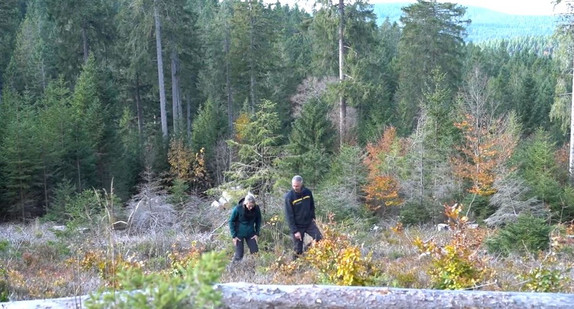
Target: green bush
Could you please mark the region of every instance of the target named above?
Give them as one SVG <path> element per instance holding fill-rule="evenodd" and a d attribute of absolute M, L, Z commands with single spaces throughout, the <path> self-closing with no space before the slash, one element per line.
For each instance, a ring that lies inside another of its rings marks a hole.
<path fill-rule="evenodd" d="M 495 207 L 489 204 L 489 198 L 481 195 L 467 194 L 462 202 L 462 205 L 468 205 L 471 207 L 470 209 L 475 219 L 479 222 L 483 221 L 489 217 L 496 211 Z M 464 211 L 466 212 L 466 208 Z"/>
<path fill-rule="evenodd" d="M 227 259 L 224 253 L 212 251 L 201 255 L 197 263 L 189 263 L 185 267 L 181 266 L 176 272 L 164 273 L 146 273 L 140 268 L 128 268 L 120 270 L 118 275 L 119 285 L 123 292 L 114 291 L 91 294 L 86 301 L 86 308 L 158 308 L 218 308 L 221 304 L 221 294 L 212 287 L 219 279 L 225 268 Z"/>
<path fill-rule="evenodd" d="M 550 242 L 549 235 L 551 228 L 544 219 L 528 215 L 520 215 L 517 221 L 508 225 L 500 230 L 497 235 L 487 240 L 486 244 L 489 252 L 494 253 L 500 253 L 507 255 L 512 252 L 524 253 L 527 252 L 536 252 L 548 249 Z"/>
<path fill-rule="evenodd" d="M 561 270 L 549 268 L 545 266 L 541 266 L 534 269 L 531 269 L 528 274 L 522 275 L 521 274 L 520 279 L 526 281 L 525 286 L 528 291 L 535 292 L 558 292 L 563 291 L 564 286 L 569 282 L 569 278 L 563 275 Z"/>
<path fill-rule="evenodd" d="M 10 286 L 8 282 L 6 268 L 5 270 L 4 265 L 0 264 L 0 302 L 5 302 L 9 301 L 10 290 Z"/>
<path fill-rule="evenodd" d="M 189 200 L 189 195 L 187 192 L 189 188 L 189 186 L 186 181 L 180 178 L 176 178 L 173 182 L 172 187 L 171 185 L 170 191 L 171 195 L 169 199 L 170 202 L 177 205 L 181 205 L 185 203 L 185 202 Z"/>
<path fill-rule="evenodd" d="M 71 192 L 72 188 L 66 185 L 62 185 L 59 189 L 56 189 L 55 197 L 49 210 L 44 219 L 61 223 L 65 223 L 70 227 L 75 227 L 96 222 L 100 215 L 104 214 L 106 206 L 119 205 L 119 202 L 115 196 L 107 194 L 97 190 L 85 190 L 79 193 L 75 193 Z"/>
<path fill-rule="evenodd" d="M 406 226 L 419 224 L 427 222 L 431 219 L 430 213 L 428 211 L 425 207 L 421 207 L 419 204 L 409 203 L 403 206 L 400 211 L 400 222 Z"/>

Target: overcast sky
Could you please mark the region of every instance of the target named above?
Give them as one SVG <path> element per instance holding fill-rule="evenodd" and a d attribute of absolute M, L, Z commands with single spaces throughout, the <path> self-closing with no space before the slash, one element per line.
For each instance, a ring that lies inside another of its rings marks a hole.
<path fill-rule="evenodd" d="M 452 0 L 447 2 L 453 2 L 465 6 L 473 6 L 482 7 L 501 12 L 513 14 L 530 15 L 552 15 L 554 11 L 554 6 L 551 0 L 462 0 L 454 1 Z M 370 0 L 370 3 L 397 2 L 402 2 L 404 1 L 390 0 Z M 407 0 L 403 2 L 417 2 L 413 0 Z"/>
<path fill-rule="evenodd" d="M 474 6 L 486 8 L 497 11 L 506 13 L 522 15 L 551 15 L 556 12 L 552 0 L 457 0 L 459 1 L 453 0 L 447 2 L 453 2 L 465 6 Z M 379 3 L 408 2 L 416 3 L 416 0 L 369 0 L 370 4 Z M 313 0 L 288 0 L 285 2 L 292 3 L 297 2 L 300 7 L 306 7 L 306 4 L 313 3 Z M 275 2 L 272 0 L 266 0 L 269 2 Z M 279 0 L 283 3 L 285 1 Z"/>

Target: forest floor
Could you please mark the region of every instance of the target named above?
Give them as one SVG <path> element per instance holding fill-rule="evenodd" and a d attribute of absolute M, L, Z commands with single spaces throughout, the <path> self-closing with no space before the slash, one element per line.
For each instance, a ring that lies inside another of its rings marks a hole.
<path fill-rule="evenodd" d="M 233 248 L 227 223 L 231 211 L 229 207 L 213 207 L 209 201 L 197 199 L 180 206 L 172 206 L 164 196 L 139 197 L 126 207 L 127 228 L 122 230 L 113 229 L 109 214 L 90 218 L 85 225 L 61 225 L 39 219 L 26 224 L 8 223 L 0 224 L 0 295 L 3 301 L 31 300 L 85 295 L 116 283 L 117 271 L 123 267 L 136 267 L 148 272 L 162 272 L 197 256 L 203 252 L 216 250 L 225 252 L 230 262 L 220 277 L 220 282 L 244 282 L 256 284 L 357 284 L 403 288 L 429 289 L 442 287 L 449 282 L 439 279 L 444 275 L 463 288 L 488 291 L 547 292 L 574 293 L 574 242 L 571 235 L 554 235 L 552 246 L 548 251 L 505 256 L 489 254 L 483 244 L 484 239 L 494 234 L 494 230 L 480 227 L 461 230 L 438 230 L 435 225 L 408 227 L 404 228 L 394 222 L 360 220 L 355 218 L 336 223 L 330 218 L 318 218 L 318 225 L 324 231 L 325 239 L 319 247 L 323 252 L 292 261 L 291 242 L 281 218 L 281 206 L 268 207 L 265 212 L 258 254 L 247 254 L 241 262 L 231 263 Z M 333 275 L 332 269 L 347 277 Z M 355 259 L 349 262 L 349 255 Z M 437 270 L 446 272 L 441 275 Z"/>

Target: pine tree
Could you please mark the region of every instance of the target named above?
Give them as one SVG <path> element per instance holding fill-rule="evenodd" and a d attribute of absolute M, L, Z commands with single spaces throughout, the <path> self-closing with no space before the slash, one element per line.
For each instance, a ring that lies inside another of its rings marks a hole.
<path fill-rule="evenodd" d="M 23 220 L 37 213 L 32 213 L 39 199 L 35 186 L 41 166 L 39 149 L 34 142 L 38 132 L 34 122 L 35 112 L 26 98 L 12 92 L 8 92 L 3 95 L 2 110 L 2 115 L 6 122 L 3 126 L 3 135 L 0 141 L 0 167 L 2 167 L 4 199 L 9 202 L 10 208 L 4 211 L 12 215 L 19 216 Z"/>
<path fill-rule="evenodd" d="M 117 24 L 119 36 L 127 39 L 118 41 L 117 47 L 118 53 L 116 60 L 116 66 L 123 69 L 116 73 L 121 82 L 120 84 L 121 98 L 125 103 L 130 103 L 130 108 L 137 119 L 138 132 L 142 141 L 145 139 L 145 129 L 148 121 L 153 122 L 158 113 L 148 111 L 157 111 L 157 94 L 151 92 L 157 81 L 157 68 L 154 63 L 155 55 L 153 40 L 153 11 L 151 1 L 141 1 L 123 0 L 119 4 L 118 20 Z"/>
<path fill-rule="evenodd" d="M 286 148 L 287 155 L 283 161 L 290 174 L 298 174 L 303 176 L 306 183 L 312 186 L 317 185 L 330 169 L 331 157 L 333 153 L 336 133 L 331 121 L 327 117 L 331 107 L 325 102 L 319 99 L 312 99 L 304 105 L 298 118 L 294 121 Z"/>
<path fill-rule="evenodd" d="M 399 132 L 404 134 L 410 132 L 416 123 L 416 118 L 420 112 L 420 102 L 423 96 L 424 85 L 434 69 L 445 74 L 445 81 L 447 89 L 456 90 L 461 77 L 462 58 L 465 30 L 468 20 L 464 20 L 465 8 L 453 3 L 440 3 L 434 0 L 429 1 L 419 0 L 414 4 L 403 8 L 404 15 L 400 18 L 404 26 L 399 46 L 398 66 L 400 67 L 397 94 L 400 122 Z"/>
<path fill-rule="evenodd" d="M 26 16 L 21 25 L 18 33 L 16 37 L 16 42 L 13 56 L 8 65 L 7 74 L 9 85 L 21 93 L 25 90 L 35 99 L 40 97 L 47 84 L 48 76 L 48 70 L 44 55 L 46 47 L 41 32 L 45 23 L 40 14 L 40 10 L 36 4 L 28 8 Z"/>
<path fill-rule="evenodd" d="M 225 136 L 227 127 L 225 116 L 221 111 L 221 109 L 217 103 L 211 100 L 207 100 L 200 108 L 192 126 L 191 145 L 194 153 L 199 153 L 201 149 L 204 149 L 204 158 L 207 164 L 207 168 L 212 175 L 216 173 L 221 168 L 217 166 L 216 154 L 217 142 Z M 217 177 L 213 177 L 212 179 L 217 179 Z"/>
<path fill-rule="evenodd" d="M 94 56 L 89 56 L 87 61 L 76 83 L 71 103 L 71 115 L 68 123 L 71 129 L 71 134 L 68 141 L 69 145 L 65 160 L 67 164 L 66 173 L 66 178 L 75 180 L 76 189 L 80 192 L 85 188 L 92 187 L 101 187 L 102 183 L 97 174 L 97 166 L 100 154 L 98 153 L 104 131 L 104 121 L 105 117 L 103 108 L 97 92 L 97 75 Z"/>
<path fill-rule="evenodd" d="M 49 83 L 38 107 L 37 125 L 38 127 L 38 135 L 36 139 L 38 143 L 38 148 L 41 153 L 42 180 L 43 202 L 46 212 L 50 209 L 51 196 L 56 184 L 60 182 L 63 175 L 61 173 L 63 165 L 62 160 L 69 146 L 67 142 L 72 133 L 68 123 L 71 116 L 71 95 L 70 91 L 64 84 L 63 79 L 60 78 Z"/>
<path fill-rule="evenodd" d="M 254 193 L 259 195 L 269 193 L 273 187 L 278 172 L 275 161 L 280 155 L 282 149 L 281 144 L 283 137 L 279 132 L 280 124 L 276 111 L 276 104 L 267 100 L 263 100 L 260 104 L 258 110 L 240 130 L 236 129 L 240 133 L 241 139 L 228 141 L 229 145 L 237 152 L 237 161 L 232 162 L 229 172 L 229 176 L 231 180 Z"/>
<path fill-rule="evenodd" d="M 276 56 L 276 52 L 273 48 L 276 39 L 275 28 L 273 22 L 270 18 L 269 10 L 265 8 L 261 0 L 249 0 L 245 2 L 233 1 L 233 14 L 231 20 L 230 47 L 231 75 L 234 98 L 234 102 L 239 103 L 247 102 L 248 112 L 253 114 L 259 101 L 265 98 L 264 94 L 267 87 L 272 86 L 265 84 L 264 79 L 265 75 L 271 70 Z"/>
<path fill-rule="evenodd" d="M 50 20 L 54 22 L 57 30 L 57 36 L 55 40 L 58 62 L 59 73 L 64 75 L 66 81 L 73 82 L 76 78 L 83 65 L 87 61 L 90 54 L 95 53 L 98 57 L 102 57 L 108 53 L 108 48 L 112 40 L 115 36 L 115 29 L 113 28 L 114 6 L 113 2 L 109 0 L 45 0 L 47 12 Z"/>
<path fill-rule="evenodd" d="M 13 54 L 13 50 L 16 39 L 19 24 L 23 16 L 19 9 L 24 0 L 5 0 L 0 3 L 0 90 L 4 88 L 3 86 L 6 80 L 4 73 Z"/>

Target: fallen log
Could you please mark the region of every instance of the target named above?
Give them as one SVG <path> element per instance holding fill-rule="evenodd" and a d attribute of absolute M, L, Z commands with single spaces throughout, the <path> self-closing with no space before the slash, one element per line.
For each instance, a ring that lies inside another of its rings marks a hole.
<path fill-rule="evenodd" d="M 437 308 L 469 308 L 478 309 L 482 308 L 497 309 L 553 308 L 557 309 L 574 308 L 574 294 L 552 293 L 504 292 L 443 290 L 415 289 L 408 289 L 377 287 L 359 287 L 316 285 L 259 285 L 247 283 L 227 283 L 214 285 L 214 288 L 222 293 L 223 308 L 236 309 L 266 308 L 281 309 L 295 308 L 300 309 L 323 308 L 335 309 L 391 308 L 395 309 L 402 308 L 432 309 Z M 0 303 L 0 309 L 76 309 L 85 308 L 86 295 L 66 298 L 21 301 Z"/>
<path fill-rule="evenodd" d="M 503 309 L 546 308 L 574 308 L 574 294 L 554 293 L 500 292 L 482 291 L 442 290 L 418 289 L 409 289 L 378 287 L 360 287 L 313 285 L 301 285 L 297 286 L 283 285 L 260 285 L 245 283 L 227 283 L 216 285 L 216 289 L 222 292 L 224 305 L 231 309 L 272 308 L 276 309 L 285 308 L 362 308 L 433 308 L 499 308 Z"/>

